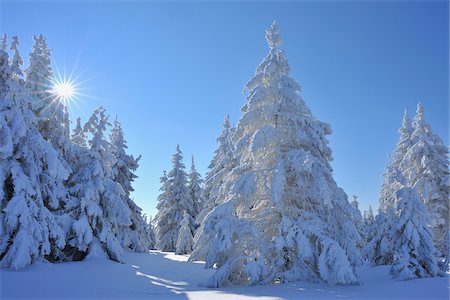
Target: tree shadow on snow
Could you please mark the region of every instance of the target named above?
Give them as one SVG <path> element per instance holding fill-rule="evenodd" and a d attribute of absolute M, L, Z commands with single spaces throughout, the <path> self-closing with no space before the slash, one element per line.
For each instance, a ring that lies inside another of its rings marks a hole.
<path fill-rule="evenodd" d="M 363 284 L 358 286 L 331 286 L 324 284 L 317 284 L 305 282 L 296 282 L 281 284 L 261 286 L 239 287 L 208 288 L 203 286 L 213 274 L 214 270 L 206 270 L 203 263 L 186 261 L 187 257 L 180 256 L 167 252 L 152 251 L 147 254 L 129 254 L 126 259 L 129 269 L 133 275 L 133 280 L 139 279 L 139 288 L 136 292 L 136 296 L 153 294 L 160 298 L 193 299 L 191 298 L 213 299 L 217 298 L 238 299 L 242 297 L 250 297 L 272 299 L 355 299 L 367 298 L 382 299 L 392 298 L 401 299 L 420 299 L 424 298 L 423 288 L 429 284 L 442 291 L 444 289 L 448 292 L 447 278 L 438 282 L 433 280 L 395 281 L 388 277 L 386 268 L 367 268 L 364 273 L 369 275 L 362 276 Z M 438 298 L 446 299 L 446 293 L 439 293 Z M 432 295 L 427 294 L 431 298 L 437 298 Z"/>

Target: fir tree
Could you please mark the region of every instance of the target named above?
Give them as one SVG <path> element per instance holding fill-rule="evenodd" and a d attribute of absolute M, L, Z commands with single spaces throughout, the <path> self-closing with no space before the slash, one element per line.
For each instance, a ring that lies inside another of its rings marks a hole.
<path fill-rule="evenodd" d="M 115 157 L 115 162 L 112 166 L 113 180 L 121 185 L 121 186 L 124 191 L 124 195 L 122 199 L 131 212 L 131 225 L 124 227 L 117 227 L 115 231 L 123 246 L 139 252 L 144 252 L 149 250 L 150 244 L 146 231 L 147 223 L 144 221 L 141 208 L 131 199 L 130 193 L 134 191 L 132 184 L 137 177 L 135 173 L 138 167 L 138 163 L 140 156 L 135 159 L 132 155 L 128 155 L 126 152 L 127 147 L 122 128 L 120 122 L 116 119 L 110 135 L 110 141 L 111 145 L 110 150 Z"/>
<path fill-rule="evenodd" d="M 201 211 L 197 217 L 196 223 L 200 225 L 213 208 L 218 205 L 217 200 L 217 196 L 226 176 L 235 165 L 233 150 L 232 137 L 235 129 L 230 126 L 229 116 L 227 113 L 224 120 L 222 133 L 217 139 L 218 148 L 214 151 L 214 156 L 208 168 L 209 170 L 206 176 L 203 192 L 204 203 Z"/>
<path fill-rule="evenodd" d="M 114 233 L 114 226 L 131 226 L 130 210 L 123 200 L 125 193 L 120 184 L 114 181 L 111 166 L 115 164 L 115 157 L 110 152 L 110 144 L 106 141 L 104 134 L 108 125 L 108 118 L 104 108 L 100 107 L 94 112 L 85 125 L 83 130 L 93 136 L 89 141 L 89 150 L 82 153 L 77 171 L 72 175 L 69 182 L 70 192 L 76 203 L 72 208 L 70 212 L 74 219 L 69 236 L 69 244 L 80 253 L 81 257 L 89 250 L 92 254 L 103 249 L 111 259 L 122 262 L 123 249 Z"/>
<path fill-rule="evenodd" d="M 193 236 L 192 234 L 193 230 L 194 220 L 191 215 L 185 211 L 183 214 L 183 218 L 180 225 L 181 225 L 180 228 L 176 244 L 176 249 L 175 253 L 178 254 L 187 254 L 192 252 L 193 240 Z"/>
<path fill-rule="evenodd" d="M 376 265 L 388 265 L 392 264 L 394 257 L 394 251 L 391 230 L 395 220 L 394 210 L 389 205 L 386 210 L 380 209 L 372 224 L 368 223 L 367 232 L 367 244 L 363 251 L 363 255 L 369 263 Z"/>
<path fill-rule="evenodd" d="M 56 249 L 62 249 L 65 245 L 65 238 L 64 233 L 50 210 L 60 206 L 59 200 L 55 195 L 60 193 L 59 188 L 55 183 L 65 180 L 70 175 L 58 159 L 57 153 L 49 143 L 45 140 L 37 129 L 38 120 L 31 109 L 34 105 L 35 98 L 30 97 L 21 78 L 17 76 L 18 71 L 12 71 L 6 51 L 0 50 L 0 78 L 2 85 L 0 92 L 0 154 L 2 158 L 0 162 L 1 173 L 0 178 L 1 189 L 0 216 L 0 258 L 2 267 L 18 270 L 45 257 L 49 258 L 54 255 Z M 16 62 L 21 60 L 19 54 L 15 50 Z"/>
<path fill-rule="evenodd" d="M 148 242 L 148 249 L 155 249 L 156 241 L 155 232 L 153 224 L 153 220 L 151 216 L 148 219 L 146 214 L 143 215 L 143 216 L 145 224 L 147 225 L 145 229 L 146 234 Z"/>
<path fill-rule="evenodd" d="M 7 40 L 7 35 L 8 34 L 4 33 L 0 42 L 0 48 L 3 52 L 7 52 L 8 41 Z"/>
<path fill-rule="evenodd" d="M 236 167 L 228 174 L 220 188 L 217 200 L 218 205 L 207 215 L 195 244 L 191 259 L 199 259 L 206 257 L 206 268 L 217 266 L 217 270 L 209 283 L 210 287 L 228 284 L 246 284 L 269 283 L 288 280 L 324 281 L 331 284 L 349 284 L 359 282 L 355 269 L 362 262 L 359 253 L 360 236 L 352 221 L 352 209 L 343 190 L 338 188 L 332 177 L 331 153 L 326 136 L 332 133 L 329 125 L 316 120 L 300 96 L 300 87 L 289 75 L 290 69 L 283 51 L 279 49 L 280 39 L 278 26 L 275 22 L 265 33 L 270 49 L 269 54 L 258 67 L 255 75 L 246 85 L 249 95 L 234 135 Z"/>
<path fill-rule="evenodd" d="M 82 127 L 81 124 L 81 119 L 79 118 L 77 118 L 76 123 L 77 121 L 76 126 L 73 130 L 71 137 L 72 142 L 82 147 L 87 147 L 86 137 L 86 133 L 84 132 Z"/>
<path fill-rule="evenodd" d="M 431 233 L 427 225 L 427 218 L 428 214 L 426 208 L 421 202 L 418 193 L 412 188 L 405 187 L 398 190 L 395 195 L 397 201 L 396 212 L 397 217 L 391 233 L 392 237 L 393 247 L 395 249 L 394 260 L 389 272 L 394 278 L 405 279 L 411 279 L 437 276 L 439 272 L 438 267 L 435 248 L 434 247 Z"/>
<path fill-rule="evenodd" d="M 23 64 L 23 61 L 19 53 L 18 46 L 19 48 L 19 43 L 17 35 L 12 38 L 11 48 L 10 49 L 14 51 L 14 54 L 13 59 L 11 65 L 11 70 L 12 74 L 18 77 L 22 78 L 23 74 L 21 68 Z"/>
<path fill-rule="evenodd" d="M 396 173 L 399 169 L 401 172 L 401 165 L 407 151 L 411 145 L 411 137 L 412 131 L 411 122 L 405 109 L 403 117 L 402 126 L 398 131 L 399 135 L 399 139 L 393 156 L 390 160 L 385 172 L 381 188 L 379 201 L 381 210 L 385 210 L 389 207 L 393 208 L 397 205 L 394 203 L 395 195 L 394 191 L 398 190 L 398 181 L 394 179 L 397 175 Z"/>
<path fill-rule="evenodd" d="M 409 185 L 418 191 L 421 200 L 426 206 L 430 216 L 430 222 L 434 235 L 434 241 L 437 248 L 445 259 L 447 265 L 449 256 L 449 206 L 450 184 L 449 169 L 448 150 L 439 137 L 433 133 L 430 126 L 425 119 L 423 106 L 419 103 L 417 106 L 417 113 L 413 122 L 413 131 L 411 135 L 412 144 L 408 149 L 402 162 L 401 167 Z"/>
<path fill-rule="evenodd" d="M 191 168 L 189 173 L 188 176 L 188 184 L 189 194 L 192 200 L 194 208 L 194 214 L 192 217 L 196 217 L 200 212 L 202 208 L 204 203 L 202 185 L 203 181 L 201 177 L 201 176 L 196 169 L 194 161 L 194 157 L 192 156 Z"/>
<path fill-rule="evenodd" d="M 163 177 L 161 180 L 162 186 L 162 193 L 159 198 L 159 202 L 157 206 L 158 213 L 155 217 L 156 230 L 156 241 L 157 239 L 156 249 L 163 251 L 175 251 L 180 227 L 184 212 L 187 212 L 190 216 L 194 215 L 194 207 L 187 186 L 187 176 L 185 171 L 185 167 L 182 161 L 183 156 L 179 146 L 177 145 L 175 153 L 172 158 L 172 170 L 167 174 L 167 178 Z"/>

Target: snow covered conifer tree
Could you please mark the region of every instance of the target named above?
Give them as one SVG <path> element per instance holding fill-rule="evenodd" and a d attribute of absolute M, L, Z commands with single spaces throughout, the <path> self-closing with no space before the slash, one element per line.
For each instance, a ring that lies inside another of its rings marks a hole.
<path fill-rule="evenodd" d="M 375 218 L 373 214 L 373 211 L 370 205 L 369 206 L 368 211 L 364 210 L 363 217 L 363 233 L 364 243 L 365 245 L 362 252 L 362 255 L 365 260 L 371 261 L 373 254 L 367 250 L 367 245 L 374 237 L 376 233 L 375 222 Z"/>
<path fill-rule="evenodd" d="M 87 147 L 86 137 L 86 133 L 84 132 L 82 127 L 81 124 L 81 119 L 79 118 L 77 118 L 76 123 L 77 121 L 76 126 L 73 130 L 71 137 L 72 142 L 82 147 Z"/>
<path fill-rule="evenodd" d="M 119 238 L 123 246 L 138 252 L 144 252 L 149 250 L 150 244 L 146 230 L 147 223 L 144 221 L 141 208 L 131 199 L 130 195 L 134 190 L 132 186 L 133 181 L 138 177 L 134 172 L 137 170 L 140 156 L 135 159 L 132 155 L 128 155 L 126 152 L 127 147 L 122 128 L 120 122 L 116 119 L 110 135 L 110 141 L 111 145 L 110 150 L 115 157 L 115 162 L 112 166 L 113 180 L 119 183 L 124 191 L 123 200 L 130 210 L 131 212 L 131 225 L 124 227 L 116 227 L 116 234 Z"/>
<path fill-rule="evenodd" d="M 366 220 L 371 223 L 374 222 L 375 219 L 371 205 L 369 205 L 369 207 L 367 211 L 364 211 L 364 220 Z"/>
<path fill-rule="evenodd" d="M 218 148 L 214 151 L 214 156 L 209 166 L 209 170 L 206 176 L 204 186 L 203 193 L 204 203 L 201 211 L 197 217 L 196 224 L 201 225 L 206 216 L 218 203 L 216 202 L 219 191 L 226 176 L 235 165 L 233 151 L 232 137 L 235 129 L 230 126 L 229 116 L 227 113 L 225 116 L 222 133 L 217 139 Z"/>
<path fill-rule="evenodd" d="M 56 209 L 60 204 L 58 198 L 53 196 L 59 192 L 55 183 L 65 180 L 70 175 L 58 159 L 57 153 L 50 143 L 45 140 L 37 129 L 37 119 L 32 109 L 35 99 L 29 96 L 20 77 L 20 72 L 11 70 L 8 54 L 0 49 L 0 154 L 1 158 L 0 165 L 0 200 L 0 254 L 1 266 L 17 270 L 46 257 L 50 259 L 54 254 L 54 249 L 62 249 L 65 245 L 65 236 L 50 209 Z M 21 60 L 19 54 L 15 51 L 16 63 Z M 49 189 L 46 193 L 43 186 Z"/>
<path fill-rule="evenodd" d="M 352 215 L 353 219 L 353 223 L 354 223 L 357 229 L 360 236 L 363 237 L 365 236 L 365 226 L 362 214 L 359 208 L 359 203 L 357 199 L 359 197 L 355 195 L 353 195 L 353 199 L 350 203 L 353 209 Z M 362 244 L 365 244 L 365 239 L 361 238 L 361 248 L 363 247 Z"/>
<path fill-rule="evenodd" d="M 400 166 L 404 158 L 407 151 L 412 144 L 411 137 L 412 131 L 411 122 L 405 109 L 402 124 L 398 131 L 399 135 L 399 140 L 396 146 L 393 156 L 390 160 L 386 170 L 381 188 L 380 197 L 380 208 L 385 211 L 389 205 L 392 209 L 397 205 L 394 203 L 395 195 L 395 191 L 398 190 L 398 181 L 392 179 L 396 178 L 396 174 L 392 175 L 392 172 L 396 173 L 398 170 L 402 170 Z"/>
<path fill-rule="evenodd" d="M 402 170 L 410 186 L 416 189 L 420 196 L 421 200 L 426 206 L 430 216 L 430 224 L 433 231 L 435 245 L 448 264 L 450 247 L 449 246 L 449 210 L 450 184 L 449 169 L 448 150 L 439 137 L 433 133 L 430 126 L 425 119 L 423 106 L 419 103 L 417 106 L 417 112 L 413 122 L 413 131 L 411 135 L 412 144 L 409 148 L 401 164 Z"/>
<path fill-rule="evenodd" d="M 203 195 L 203 191 L 201 186 L 203 182 L 201 176 L 196 169 L 194 161 L 194 157 L 192 156 L 191 168 L 189 173 L 188 176 L 188 185 L 189 193 L 193 203 L 194 209 L 194 213 L 193 217 L 195 218 L 200 212 L 203 206 L 204 202 Z"/>
<path fill-rule="evenodd" d="M 180 228 L 176 244 L 176 249 L 175 253 L 178 254 L 187 254 L 192 252 L 193 241 L 193 237 L 192 233 L 194 229 L 194 218 L 185 211 L 183 214 L 183 218 L 180 225 L 181 225 Z"/>
<path fill-rule="evenodd" d="M 358 247 L 361 239 L 352 219 L 352 208 L 343 190 L 338 187 L 333 179 L 330 163 L 332 157 L 326 136 L 331 134 L 330 126 L 316 119 L 300 96 L 300 86 L 289 76 L 290 68 L 283 52 L 279 47 L 281 42 L 278 25 L 274 22 L 266 32 L 266 39 L 271 50 L 258 67 L 255 75 L 246 85 L 249 95 L 233 137 L 237 165 L 226 177 L 220 188 L 217 201 L 218 205 L 206 216 L 190 259 L 201 259 L 206 257 L 206 268 L 217 266 L 217 270 L 208 285 L 215 287 L 230 284 L 264 284 L 289 280 L 323 281 L 332 284 L 353 284 L 358 282 L 356 267 L 362 262 Z"/>
<path fill-rule="evenodd" d="M 18 48 L 19 44 L 18 37 L 14 36 L 12 40 L 11 48 L 10 49 L 14 51 L 14 54 L 13 59 L 11 63 L 11 70 L 12 74 L 21 78 L 22 78 L 23 74 L 21 68 L 23 64 L 23 61 L 19 53 L 19 49 Z"/>
<path fill-rule="evenodd" d="M 71 195 L 77 203 L 70 211 L 74 219 L 69 236 L 69 244 L 79 252 L 81 257 L 89 250 L 91 255 L 96 255 L 102 248 L 112 260 L 122 261 L 123 249 L 114 233 L 115 226 L 131 226 L 130 210 L 123 200 L 125 193 L 120 184 L 114 181 L 111 166 L 115 164 L 115 157 L 110 152 L 110 146 L 104 136 L 109 121 L 104 108 L 100 106 L 92 115 L 84 127 L 84 131 L 89 133 L 93 136 L 89 142 L 90 149 L 79 157 L 79 168 L 71 177 L 69 183 Z"/>
<path fill-rule="evenodd" d="M 182 161 L 183 156 L 178 144 L 175 153 L 172 158 L 172 168 L 167 175 L 167 178 L 162 177 L 162 193 L 159 198 L 159 202 L 157 206 L 158 212 L 155 217 L 156 231 L 156 241 L 157 239 L 156 249 L 163 251 L 175 251 L 180 227 L 184 212 L 186 212 L 193 217 L 194 213 L 194 207 L 187 186 L 187 176 L 185 171 L 185 167 Z"/>
<path fill-rule="evenodd" d="M 42 135 L 53 144 L 55 148 L 59 150 L 62 163 L 69 167 L 68 161 L 72 160 L 72 150 L 70 140 L 69 118 L 67 110 L 63 102 L 59 100 L 53 91 L 53 85 L 52 81 L 54 76 L 51 64 L 51 52 L 44 36 L 41 34 L 34 37 L 34 43 L 32 51 L 30 54 L 30 64 L 26 71 L 26 84 L 29 88 L 33 96 L 38 100 L 35 109 L 39 116 L 39 129 Z"/>
<path fill-rule="evenodd" d="M 25 70 L 26 78 L 26 84 L 33 96 L 42 101 L 36 101 L 38 106 L 34 108 L 41 113 L 41 117 L 47 118 L 51 116 L 46 112 L 54 101 L 56 96 L 51 93 L 52 85 L 53 71 L 51 65 L 51 55 L 50 50 L 47 45 L 45 37 L 41 34 L 33 37 L 34 41 L 33 47 L 31 52 L 29 55 L 29 67 Z M 44 120 L 48 122 L 50 120 Z"/>
<path fill-rule="evenodd" d="M 8 47 L 7 39 L 7 35 L 8 34 L 4 33 L 0 42 L 0 49 L 4 51 L 5 52 L 7 52 L 7 45 Z"/>
<path fill-rule="evenodd" d="M 396 222 L 391 231 L 393 246 L 395 250 L 393 263 L 391 266 L 390 273 L 394 278 L 405 279 L 411 279 L 437 276 L 439 272 L 436 255 L 436 250 L 433 245 L 432 236 L 427 225 L 427 221 L 428 213 L 423 203 L 421 203 L 418 193 L 412 188 L 405 187 L 400 189 L 396 192 Z"/>
<path fill-rule="evenodd" d="M 370 263 L 377 265 L 389 265 L 393 262 L 394 256 L 393 258 L 394 251 L 391 230 L 396 220 L 394 210 L 390 205 L 384 210 L 380 209 L 373 223 L 367 227 L 367 244 L 364 248 L 363 255 Z"/>
<path fill-rule="evenodd" d="M 52 85 L 53 71 L 51 65 L 51 54 L 45 38 L 42 34 L 34 37 L 34 44 L 31 52 L 29 56 L 29 66 L 25 71 L 26 77 L 25 84 L 34 99 L 32 109 L 38 117 L 38 123 L 37 127 L 44 138 L 51 143 L 58 154 L 58 160 L 64 167 L 69 175 L 72 173 L 73 164 L 76 160 L 73 145 L 70 141 L 69 132 L 69 117 L 66 109 L 62 103 L 58 100 L 52 90 Z M 68 201 L 68 191 L 63 180 L 51 183 L 51 187 L 44 182 L 41 182 L 41 189 L 45 196 L 53 198 L 54 203 L 59 202 L 61 206 L 57 209 L 60 210 L 66 201 Z M 21 59 L 15 59 L 16 64 L 20 65 Z M 16 49 L 17 54 L 17 42 L 12 42 Z"/>
<path fill-rule="evenodd" d="M 147 225 L 146 228 L 146 235 L 148 238 L 148 249 L 155 249 L 156 241 L 155 232 L 153 224 L 153 220 L 151 216 L 148 219 L 146 214 L 143 215 L 143 216 L 145 224 Z"/>

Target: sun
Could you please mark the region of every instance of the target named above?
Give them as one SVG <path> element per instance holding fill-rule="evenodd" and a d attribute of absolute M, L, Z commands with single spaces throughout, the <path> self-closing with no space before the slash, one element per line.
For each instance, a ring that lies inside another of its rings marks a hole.
<path fill-rule="evenodd" d="M 54 82 L 53 92 L 56 97 L 57 97 L 59 101 L 61 101 L 65 103 L 74 100 L 76 94 L 76 90 L 75 85 L 74 83 L 69 81 L 70 80 L 63 80 L 55 83 Z"/>
<path fill-rule="evenodd" d="M 66 81 L 55 84 L 54 88 L 54 92 L 56 96 L 60 99 L 64 101 L 69 101 L 73 99 L 76 93 L 73 83 Z"/>

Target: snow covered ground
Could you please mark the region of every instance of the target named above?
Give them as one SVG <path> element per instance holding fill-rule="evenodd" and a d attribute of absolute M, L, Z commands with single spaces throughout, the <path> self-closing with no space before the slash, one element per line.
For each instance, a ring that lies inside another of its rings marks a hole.
<path fill-rule="evenodd" d="M 361 276 L 364 284 L 360 286 L 329 286 L 322 284 L 315 284 L 300 282 L 270 286 L 262 286 L 210 289 L 201 286 L 206 282 L 212 271 L 204 269 L 202 263 L 187 262 L 187 256 L 175 255 L 171 253 L 153 251 L 148 254 L 126 253 L 126 264 L 120 264 L 104 259 L 92 259 L 88 261 L 55 264 L 45 263 L 39 263 L 31 266 L 22 271 L 11 271 L 2 269 L 0 273 L 0 299 L 21 298 L 70 298 L 74 299 L 85 298 L 118 298 L 133 299 L 137 298 L 158 299 L 318 299 L 335 299 L 339 298 L 360 299 L 376 298 L 381 299 L 449 299 L 449 277 L 445 277 L 407 281 L 397 281 L 388 277 L 388 267 L 370 267 L 366 266 L 361 269 Z"/>

